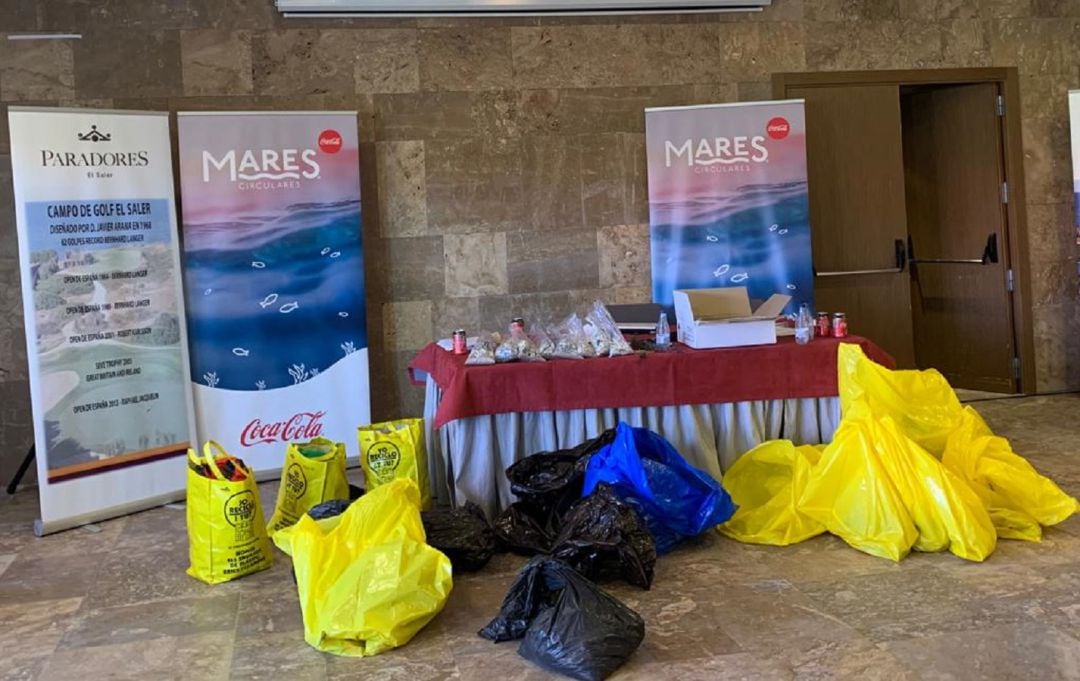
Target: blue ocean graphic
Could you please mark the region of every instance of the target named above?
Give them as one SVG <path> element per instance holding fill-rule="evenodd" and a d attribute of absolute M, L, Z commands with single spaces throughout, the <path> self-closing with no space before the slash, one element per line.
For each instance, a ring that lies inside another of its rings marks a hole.
<path fill-rule="evenodd" d="M 186 226 L 185 254 L 185 283 L 193 381 L 219 388 L 250 391 L 290 386 L 314 377 L 354 351 L 367 347 L 360 205 L 358 201 L 296 204 L 277 215 L 250 216 L 226 223 L 207 223 Z"/>
<path fill-rule="evenodd" d="M 793 313 L 803 301 L 813 306 L 813 276 L 807 186 L 805 181 L 779 184 L 742 186 L 737 193 L 721 197 L 706 197 L 650 204 L 653 287 L 653 300 L 670 309 L 674 290 L 739 286 L 746 286 L 752 301 L 761 301 L 778 292 L 793 297 L 784 312 Z"/>

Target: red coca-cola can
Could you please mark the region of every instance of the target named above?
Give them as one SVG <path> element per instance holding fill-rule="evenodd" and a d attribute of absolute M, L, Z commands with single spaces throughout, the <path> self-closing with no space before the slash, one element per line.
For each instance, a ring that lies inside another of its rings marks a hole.
<path fill-rule="evenodd" d="M 453 353 L 457 355 L 462 355 L 467 353 L 467 337 L 465 329 L 460 329 L 453 332 L 452 336 L 453 348 Z"/>
<path fill-rule="evenodd" d="M 843 338 L 848 336 L 848 326 L 845 313 L 835 313 L 832 318 L 832 336 L 836 338 Z"/>
<path fill-rule="evenodd" d="M 831 324 L 829 314 L 826 312 L 820 312 L 816 314 L 815 329 L 815 336 L 820 337 L 827 337 L 831 335 Z"/>

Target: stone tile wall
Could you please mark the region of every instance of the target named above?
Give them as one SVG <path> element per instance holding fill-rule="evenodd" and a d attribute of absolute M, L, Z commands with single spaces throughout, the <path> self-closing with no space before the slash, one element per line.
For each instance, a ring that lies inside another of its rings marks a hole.
<path fill-rule="evenodd" d="M 1024 144 L 1040 390 L 1080 389 L 1080 316 L 1074 260 L 1080 254 L 1071 237 L 1071 177 L 1066 91 L 1080 86 L 1080 1 L 1059 0 L 777 0 L 762 14 L 676 17 L 480 20 L 283 20 L 268 0 L 6 0 L 0 4 L 0 32 L 78 31 L 84 39 L 70 42 L 0 42 L 0 115 L 10 103 L 173 110 L 210 109 L 352 109 L 360 112 L 375 418 L 419 413 L 423 394 L 407 384 L 404 368 L 412 353 L 429 339 L 461 326 L 475 330 L 521 314 L 532 317 L 557 313 L 598 296 L 617 302 L 646 301 L 650 281 L 642 108 L 770 98 L 772 72 L 811 70 L 1018 66 L 1022 75 Z M 31 438 L 5 114 L 0 117 L 0 479 L 6 480 Z"/>

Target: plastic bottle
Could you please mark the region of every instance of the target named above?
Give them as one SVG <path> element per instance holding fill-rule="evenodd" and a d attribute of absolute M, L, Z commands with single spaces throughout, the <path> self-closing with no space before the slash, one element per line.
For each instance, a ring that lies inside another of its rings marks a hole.
<path fill-rule="evenodd" d="M 656 350 L 668 350 L 671 346 L 671 339 L 670 328 L 666 313 L 661 311 L 656 331 L 655 344 Z"/>
<path fill-rule="evenodd" d="M 806 302 L 800 305 L 796 321 L 795 338 L 797 343 L 801 345 L 808 344 L 814 336 L 815 330 L 815 318 Z"/>

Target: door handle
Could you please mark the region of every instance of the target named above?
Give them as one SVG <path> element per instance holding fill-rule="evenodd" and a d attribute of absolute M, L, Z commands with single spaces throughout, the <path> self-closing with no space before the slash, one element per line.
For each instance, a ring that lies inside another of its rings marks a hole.
<path fill-rule="evenodd" d="M 991 233 L 988 238 L 981 258 L 975 259 L 919 259 L 914 257 L 914 251 L 912 247 L 910 262 L 912 265 L 923 264 L 971 264 L 978 265 L 995 264 L 999 261 L 997 241 L 997 233 Z"/>
<path fill-rule="evenodd" d="M 837 271 L 817 272 L 815 269 L 815 276 L 824 277 L 862 275 L 887 274 L 891 274 L 903 272 L 907 261 L 905 245 L 903 240 L 897 239 L 894 242 L 894 258 L 895 266 L 891 268 Z"/>

